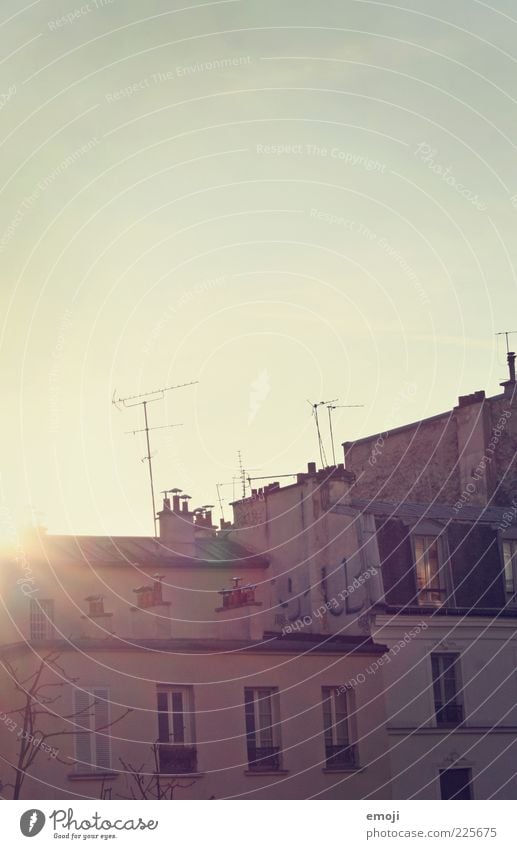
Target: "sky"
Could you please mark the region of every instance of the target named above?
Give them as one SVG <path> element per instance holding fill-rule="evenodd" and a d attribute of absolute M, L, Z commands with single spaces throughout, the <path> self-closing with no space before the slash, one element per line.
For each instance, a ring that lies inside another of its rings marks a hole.
<path fill-rule="evenodd" d="M 517 329 L 515 283 L 517 199 L 515 120 L 517 116 L 516 12 L 510 0 L 388 3 L 371 0 L 231 0 L 203 3 L 120 0 L 4 2 L 0 14 L 0 375 L 3 407 L 0 474 L 0 537 L 31 521 L 44 524 L 51 533 L 150 534 L 152 521 L 145 441 L 141 406 L 127 408 L 111 401 L 197 380 L 194 385 L 168 391 L 148 404 L 156 491 L 178 487 L 192 496 L 191 506 L 217 502 L 218 482 L 226 519 L 231 517 L 230 500 L 240 493 L 238 451 L 250 476 L 292 474 L 320 460 L 310 402 L 337 400 L 333 417 L 337 460 L 342 459 L 341 443 L 450 409 L 461 395 L 480 389 L 495 395 L 506 373 L 504 340 L 496 332 Z M 331 459 L 327 412 L 320 410 L 327 461 Z"/>

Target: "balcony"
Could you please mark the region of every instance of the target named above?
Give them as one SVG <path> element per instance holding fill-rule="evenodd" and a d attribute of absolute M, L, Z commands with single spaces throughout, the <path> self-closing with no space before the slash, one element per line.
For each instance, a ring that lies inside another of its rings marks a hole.
<path fill-rule="evenodd" d="M 248 757 L 249 769 L 255 772 L 265 771 L 267 772 L 280 770 L 280 748 L 271 746 L 261 747 L 248 746 Z"/>
<path fill-rule="evenodd" d="M 326 768 L 332 770 L 355 769 L 358 763 L 356 746 L 347 744 L 345 745 L 325 745 L 326 757 Z"/>
<path fill-rule="evenodd" d="M 435 710 L 437 725 L 441 727 L 453 727 L 463 722 L 464 716 L 463 705 L 451 703 L 443 705 L 439 703 L 435 703 Z"/>
<path fill-rule="evenodd" d="M 197 752 L 196 747 L 188 746 L 158 743 L 158 756 L 160 773 L 169 774 L 187 774 L 197 772 Z"/>

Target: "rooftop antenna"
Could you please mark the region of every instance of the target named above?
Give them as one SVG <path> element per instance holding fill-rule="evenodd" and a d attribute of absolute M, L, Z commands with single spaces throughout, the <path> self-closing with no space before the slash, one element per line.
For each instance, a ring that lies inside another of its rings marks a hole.
<path fill-rule="evenodd" d="M 246 499 L 246 482 L 249 478 L 246 472 L 260 470 L 260 467 L 256 467 L 245 469 L 243 465 L 242 454 L 239 449 L 237 453 L 238 457 L 239 467 L 239 472 L 238 479 L 240 479 L 242 488 L 242 493 L 241 497 Z M 233 500 L 235 500 L 235 490 L 234 492 L 234 496 Z M 234 478 L 235 481 L 238 478 Z"/>
<path fill-rule="evenodd" d="M 330 402 L 327 406 L 328 412 L 329 424 L 329 428 L 332 451 L 333 461 L 333 465 L 336 466 L 335 448 L 334 441 L 332 422 L 332 412 L 337 409 L 344 408 L 361 408 L 365 406 L 364 404 L 358 405 L 335 405 Z"/>
<path fill-rule="evenodd" d="M 217 497 L 222 520 L 224 521 L 225 520 L 223 507 L 223 503 L 220 490 L 221 486 L 226 485 L 223 483 L 217 483 L 216 485 Z"/>
<path fill-rule="evenodd" d="M 184 384 L 166 386 L 159 389 L 148 392 L 122 398 L 116 396 L 116 390 L 113 395 L 112 402 L 117 409 L 134 407 L 135 406 L 142 406 L 144 415 L 144 427 L 138 431 L 134 431 L 131 433 L 145 432 L 146 436 L 147 454 L 143 459 L 148 461 L 153 517 L 154 536 L 157 537 L 157 525 L 156 510 L 152 464 L 152 455 L 150 447 L 149 431 L 159 428 L 149 428 L 147 405 L 155 401 L 161 400 L 165 397 L 165 393 L 171 390 L 177 389 L 196 384 L 200 381 L 192 381 Z M 166 427 L 171 427 L 177 425 L 171 425 Z"/>
<path fill-rule="evenodd" d="M 318 414 L 318 408 L 321 406 L 326 406 L 332 404 L 339 399 L 335 398 L 330 401 L 325 401 L 315 402 L 307 401 L 312 409 L 312 413 L 314 417 L 317 434 L 318 444 L 322 468 L 327 467 L 327 460 L 320 428 Z"/>
<path fill-rule="evenodd" d="M 242 455 L 239 449 L 237 453 L 238 457 L 239 469 L 242 488 L 242 498 L 244 499 L 246 496 L 246 479 L 245 470 L 243 466 Z"/>
<path fill-rule="evenodd" d="M 516 356 L 514 352 L 509 350 L 509 342 L 508 337 L 517 333 L 517 331 L 505 331 L 494 334 L 497 336 L 505 336 L 506 342 L 507 360 L 509 372 L 509 382 L 514 384 L 516 380 L 516 376 L 515 363 Z M 500 385 L 505 386 L 505 382 Z"/>

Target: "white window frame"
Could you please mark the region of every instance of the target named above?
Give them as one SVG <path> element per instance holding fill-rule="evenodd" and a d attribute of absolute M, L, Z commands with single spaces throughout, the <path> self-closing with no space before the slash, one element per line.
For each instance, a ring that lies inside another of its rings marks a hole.
<path fill-rule="evenodd" d="M 322 701 L 325 745 L 338 746 L 349 746 L 351 743 L 350 714 L 350 702 L 347 690 L 336 686 L 324 686 L 322 689 Z M 344 699 L 344 714 L 345 720 L 344 727 L 346 731 L 345 740 L 338 740 L 338 729 L 337 724 L 338 710 L 337 699 Z M 330 708 L 331 726 L 326 726 L 325 705 L 330 702 Z M 327 739 L 330 735 L 330 740 Z"/>
<path fill-rule="evenodd" d="M 253 713 L 255 748 L 280 748 L 279 713 L 279 693 L 278 688 L 272 687 L 246 687 L 245 691 L 253 693 Z M 260 701 L 267 697 L 270 709 L 269 725 L 264 725 L 260 708 Z M 247 703 L 245 699 L 245 708 Z"/>
<path fill-rule="evenodd" d="M 446 541 L 444 534 L 426 530 L 425 528 L 414 528 L 411 534 L 411 540 L 417 592 L 417 601 L 419 606 L 431 606 L 439 607 L 452 602 L 451 583 L 447 558 Z M 419 538 L 425 540 L 424 547 L 424 559 L 429 560 L 426 556 L 431 544 L 436 545 L 436 555 L 438 575 L 441 586 L 435 589 L 429 584 L 425 584 L 420 588 L 418 578 L 419 571 L 418 566 L 419 559 L 417 555 L 417 542 Z M 439 598 L 433 599 L 423 595 L 434 593 L 440 593 Z"/>
<path fill-rule="evenodd" d="M 192 686 L 182 685 L 157 685 L 157 710 L 159 727 L 160 729 L 160 714 L 166 713 L 168 728 L 168 739 L 161 739 L 158 734 L 158 744 L 185 746 L 191 746 L 195 745 L 194 698 Z M 183 732 L 179 739 L 175 739 L 175 719 L 179 713 L 181 717 L 181 723 Z M 166 697 L 168 710 L 164 711 L 159 708 L 160 697 Z M 175 710 L 174 700 L 181 695 L 181 711 Z"/>
<path fill-rule="evenodd" d="M 75 741 L 76 771 L 81 773 L 110 772 L 112 760 L 110 727 L 111 719 L 109 689 L 105 687 L 93 687 L 86 689 L 74 688 L 74 715 L 73 720 L 76 726 Z M 103 728 L 97 734 L 96 728 Z"/>
<path fill-rule="evenodd" d="M 30 600 L 30 640 L 38 640 L 53 639 L 55 635 L 54 620 L 55 610 L 54 599 L 39 599 L 35 598 Z"/>
<path fill-rule="evenodd" d="M 441 704 L 443 707 L 448 706 L 460 706 L 463 711 L 463 722 L 465 718 L 465 709 L 462 684 L 461 671 L 461 655 L 457 652 L 438 651 L 430 652 L 432 686 L 433 712 L 437 725 L 443 725 L 437 721 L 436 710 L 435 683 L 439 683 Z M 434 677 L 432 660 L 435 656 L 441 660 L 445 658 L 453 658 L 454 682 L 455 695 L 453 701 L 447 700 L 445 697 L 443 673 L 444 671 L 442 665 L 438 679 Z"/>
<path fill-rule="evenodd" d="M 504 569 L 503 574 L 504 580 L 505 596 L 506 602 L 512 605 L 517 605 L 517 540 L 513 539 L 503 539 L 503 557 Z M 511 582 L 509 579 L 511 576 Z"/>

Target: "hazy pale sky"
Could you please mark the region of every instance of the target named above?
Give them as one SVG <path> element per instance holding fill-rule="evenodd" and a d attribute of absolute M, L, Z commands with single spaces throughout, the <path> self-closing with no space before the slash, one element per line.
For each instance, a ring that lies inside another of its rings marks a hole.
<path fill-rule="evenodd" d="M 111 399 L 197 379 L 199 385 L 171 392 L 148 408 L 153 427 L 181 421 L 184 426 L 152 433 L 156 490 L 178 486 L 193 496 L 192 505 L 216 503 L 216 483 L 233 480 L 239 448 L 252 475 L 298 472 L 319 455 L 308 399 L 366 406 L 334 411 L 338 458 L 341 442 L 449 409 L 460 395 L 482 388 L 494 395 L 506 374 L 504 346 L 496 331 L 517 329 L 515 284 L 517 195 L 515 122 L 517 117 L 517 8 L 510 0 L 388 3 L 369 0 L 229 0 L 207 3 L 118 0 L 4 2 L 0 14 L 0 204 L 2 447 L 0 490 L 4 536 L 34 511 L 51 532 L 143 534 L 152 530 L 144 439 L 125 432 L 142 426 L 141 408 L 118 412 Z M 232 486 L 221 489 L 228 503 Z"/>

